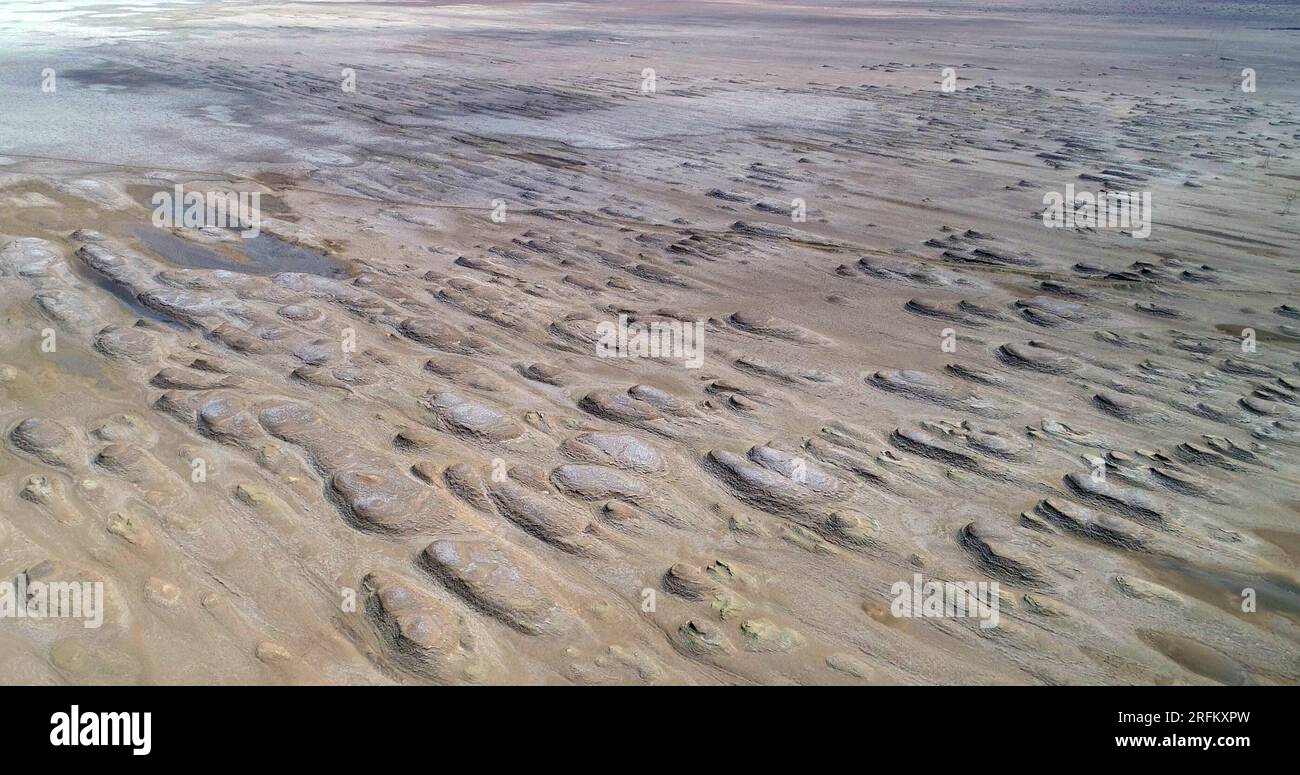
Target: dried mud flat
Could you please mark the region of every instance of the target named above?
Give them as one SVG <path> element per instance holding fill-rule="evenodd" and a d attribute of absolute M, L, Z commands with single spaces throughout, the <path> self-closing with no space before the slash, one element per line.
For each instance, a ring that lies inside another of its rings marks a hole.
<path fill-rule="evenodd" d="M 0 683 L 1296 683 L 1300 676 L 1300 437 L 1299 80 L 1294 11 L 1266 3 L 1233 15 L 1170 2 L 1146 14 L 1051 14 L 1027 5 L 678 3 L 439 6 L 425 3 L 31 3 L 0 9 L 0 94 L 8 108 L 0 133 L 0 576 L 104 581 L 105 624 L 0 619 Z M 185 188 L 261 192 L 263 236 L 152 227 L 152 194 Z M 1146 240 L 1117 229 L 1046 229 L 1042 195 L 1066 187 L 1152 191 L 1154 222 Z M 1000 582 L 1000 622 L 893 616 L 891 586 L 918 573 L 935 580 Z M 704 321 L 704 361 L 596 357 L 597 326 L 622 314 L 635 321 Z M 1240 90 L 1242 68 L 1258 72 L 1257 91 Z M 55 70 L 58 90 L 41 92 L 42 69 Z M 344 67 L 356 72 L 356 91 L 339 88 Z"/>

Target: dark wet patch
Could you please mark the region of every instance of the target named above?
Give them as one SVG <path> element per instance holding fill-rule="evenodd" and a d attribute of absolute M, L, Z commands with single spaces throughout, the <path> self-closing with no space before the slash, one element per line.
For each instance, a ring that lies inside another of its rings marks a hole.
<path fill-rule="evenodd" d="M 1214 328 L 1218 331 L 1240 337 L 1244 328 L 1254 328 L 1256 340 L 1262 342 L 1296 342 L 1295 337 L 1290 337 L 1278 332 L 1251 325 L 1241 324 L 1216 324 Z"/>
<path fill-rule="evenodd" d="M 584 161 L 535 152 L 506 153 L 505 155 L 509 157 L 538 164 L 549 167 L 561 169 L 574 169 L 587 166 Z"/>
<path fill-rule="evenodd" d="M 247 257 L 258 265 L 267 269 L 265 273 L 294 272 L 308 273 L 330 277 L 340 277 L 348 275 L 347 264 L 323 253 L 281 240 L 269 234 L 261 234 L 253 239 L 240 241 L 240 246 Z"/>
<path fill-rule="evenodd" d="M 106 66 L 90 69 L 70 69 L 59 72 L 59 77 L 83 84 L 121 87 L 135 89 L 154 87 L 191 88 L 195 86 L 195 80 L 186 77 L 169 74 L 156 69 Z"/>
<path fill-rule="evenodd" d="M 1282 530 L 1266 529 L 1258 529 L 1254 531 L 1260 538 L 1277 547 L 1298 566 L 1300 566 L 1300 533 Z M 1294 502 L 1292 506 L 1294 510 L 1300 511 L 1300 502 Z"/>
<path fill-rule="evenodd" d="M 231 257 L 219 249 L 194 243 L 163 229 L 142 226 L 134 229 L 133 234 L 152 251 L 173 264 L 195 269 L 222 270 L 252 275 L 268 275 L 284 272 L 306 273 L 330 277 L 341 277 L 347 274 L 345 265 L 331 256 L 284 241 L 265 233 L 253 237 L 219 245 L 238 252 L 241 256 Z"/>
<path fill-rule="evenodd" d="M 254 267 L 233 260 L 213 250 L 176 236 L 169 231 L 157 228 L 141 226 L 132 230 L 132 234 L 149 249 L 171 263 L 190 268 L 214 270 L 226 270 L 249 274 L 257 274 Z"/>
<path fill-rule="evenodd" d="M 1262 625 L 1257 613 L 1242 612 L 1243 590 L 1249 588 L 1256 592 L 1256 611 L 1273 613 L 1300 622 L 1300 587 L 1291 580 L 1275 575 L 1246 575 L 1223 568 L 1196 565 L 1169 557 L 1134 558 L 1150 570 L 1152 580 L 1219 608 L 1249 622 Z"/>
<path fill-rule="evenodd" d="M 1173 634 L 1156 631 L 1140 631 L 1140 636 L 1144 642 L 1189 671 L 1218 682 L 1229 685 L 1247 685 L 1250 680 L 1250 675 L 1244 667 L 1220 652 L 1193 639 Z"/>
<path fill-rule="evenodd" d="M 78 278 L 105 291 L 131 310 L 138 317 L 167 326 L 168 328 L 184 330 L 182 326 L 175 321 L 160 315 L 141 303 L 131 288 L 95 271 L 88 269 L 80 261 L 71 261 L 68 265 Z"/>

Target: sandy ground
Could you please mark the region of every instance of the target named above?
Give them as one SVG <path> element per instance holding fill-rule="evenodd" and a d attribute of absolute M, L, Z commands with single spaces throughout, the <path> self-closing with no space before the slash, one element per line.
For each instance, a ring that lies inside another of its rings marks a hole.
<path fill-rule="evenodd" d="M 1296 683 L 1300 676 L 1300 434 L 1300 163 L 1300 13 L 1287 4 L 1109 3 L 770 3 L 80 2 L 6 2 L 0 12 L 0 316 L 0 579 L 102 581 L 107 601 L 102 628 L 67 619 L 0 618 L 1 683 L 972 683 Z M 260 193 L 261 233 L 153 226 L 154 194 L 183 189 Z M 1128 227 L 1046 227 L 1043 196 L 1067 187 L 1151 194 L 1150 236 Z M 972 616 L 899 616 L 895 589 L 923 581 L 998 583 L 996 627 Z M 701 326 L 699 369 L 684 357 L 599 357 L 600 332 L 621 321 Z"/>

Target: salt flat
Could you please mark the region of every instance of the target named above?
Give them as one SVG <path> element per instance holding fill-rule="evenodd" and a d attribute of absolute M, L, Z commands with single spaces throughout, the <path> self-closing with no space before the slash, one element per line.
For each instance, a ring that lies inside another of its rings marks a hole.
<path fill-rule="evenodd" d="M 1299 676 L 1300 213 L 1298 12 L 1289 4 L 943 2 L 713 3 L 8 2 L 0 12 L 0 314 L 0 578 L 103 583 L 103 626 L 62 618 L 0 618 L 0 683 L 490 683 L 1295 684 Z M 256 228 L 157 221 L 177 186 L 207 202 L 222 192 L 256 194 Z M 997 585 L 991 617 L 899 608 L 900 597 L 942 582 Z M 1110 203 L 1107 193 L 1146 195 L 1142 222 L 1106 223 L 1075 207 L 1053 223 L 1043 210 L 1068 188 Z"/>

